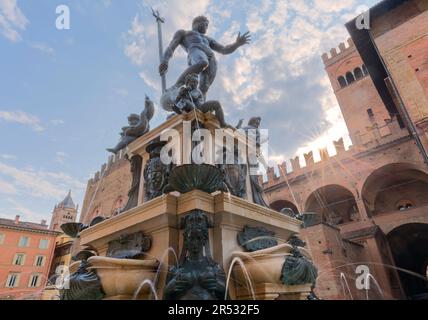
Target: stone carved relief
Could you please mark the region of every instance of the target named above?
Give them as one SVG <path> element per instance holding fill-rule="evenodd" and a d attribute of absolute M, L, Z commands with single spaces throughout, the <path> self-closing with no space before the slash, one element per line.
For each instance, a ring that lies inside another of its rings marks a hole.
<path fill-rule="evenodd" d="M 291 256 L 287 256 L 284 263 L 282 270 L 282 274 L 281 279 L 282 283 L 286 285 L 298 285 L 312 283 L 310 284 L 315 284 L 318 273 L 317 269 L 310 260 L 303 256 L 301 252 L 299 251 L 299 247 L 302 248 L 306 246 L 305 242 L 296 236 L 292 236 L 287 243 L 292 245 Z"/>
<path fill-rule="evenodd" d="M 166 144 L 166 142 L 152 142 L 147 146 L 146 151 L 149 153 L 150 157 L 144 169 L 144 202 L 149 201 L 162 195 L 166 186 L 168 183 L 168 178 L 171 167 L 172 166 L 163 164 L 160 158 L 160 154 L 161 150 Z"/>
<path fill-rule="evenodd" d="M 245 250 L 251 252 L 268 248 L 278 245 L 278 243 L 275 237 L 275 232 L 270 231 L 263 227 L 256 227 L 244 226 L 244 229 L 238 234 L 237 238 L 239 245 L 245 248 Z"/>
<path fill-rule="evenodd" d="M 106 256 L 109 257 L 123 259 L 137 259 L 141 257 L 144 253 L 150 250 L 151 246 L 151 238 L 143 234 L 143 232 L 138 232 L 133 234 L 123 235 L 119 237 L 119 238 L 108 243 L 108 248 Z"/>
<path fill-rule="evenodd" d="M 246 180 L 247 170 L 247 164 L 241 164 L 238 147 L 235 144 L 234 151 L 234 164 L 221 164 L 217 166 L 222 170 L 224 178 L 225 183 L 229 192 L 233 195 L 241 198 L 245 198 L 247 194 Z M 223 150 L 223 163 L 227 163 L 226 154 L 226 150 Z"/>

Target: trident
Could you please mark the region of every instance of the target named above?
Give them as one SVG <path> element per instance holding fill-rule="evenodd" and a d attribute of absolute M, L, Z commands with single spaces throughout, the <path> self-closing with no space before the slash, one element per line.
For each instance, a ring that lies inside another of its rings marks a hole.
<path fill-rule="evenodd" d="M 157 9 L 156 11 L 152 8 L 151 7 L 153 16 L 156 18 L 158 30 L 158 34 L 159 52 L 159 58 L 161 63 L 163 59 L 163 50 L 162 31 L 162 25 L 165 21 L 165 19 L 161 17 L 159 12 Z M 162 92 L 163 94 L 166 90 L 166 76 L 165 74 L 161 76 Z"/>

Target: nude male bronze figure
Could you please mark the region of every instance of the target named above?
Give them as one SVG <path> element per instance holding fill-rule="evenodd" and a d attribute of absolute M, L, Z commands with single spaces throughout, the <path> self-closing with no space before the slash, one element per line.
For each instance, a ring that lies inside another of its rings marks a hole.
<path fill-rule="evenodd" d="M 192 30 L 188 31 L 184 30 L 177 31 L 168 47 L 165 51 L 159 69 L 160 74 L 163 75 L 168 71 L 168 63 L 177 47 L 180 46 L 188 53 L 188 63 L 189 67 L 184 71 L 176 82 L 175 86 L 178 87 L 183 84 L 187 75 L 194 74 L 199 74 L 199 88 L 205 98 L 209 88 L 215 79 L 217 68 L 217 63 L 215 58 L 214 51 L 225 55 L 230 54 L 240 47 L 250 42 L 250 36 L 249 31 L 242 35 L 239 33 L 235 42 L 231 45 L 223 46 L 215 40 L 205 35 L 209 24 L 208 19 L 202 15 L 194 19 L 192 25 Z"/>

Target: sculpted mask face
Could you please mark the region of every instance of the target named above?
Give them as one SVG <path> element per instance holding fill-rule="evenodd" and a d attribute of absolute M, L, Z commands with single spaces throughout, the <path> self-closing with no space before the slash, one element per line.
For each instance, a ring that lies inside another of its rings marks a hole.
<path fill-rule="evenodd" d="M 186 224 L 183 236 L 184 236 L 184 245 L 187 250 L 194 255 L 202 253 L 204 245 L 208 242 L 208 230 L 207 217 L 201 214 L 195 213 L 186 217 Z"/>

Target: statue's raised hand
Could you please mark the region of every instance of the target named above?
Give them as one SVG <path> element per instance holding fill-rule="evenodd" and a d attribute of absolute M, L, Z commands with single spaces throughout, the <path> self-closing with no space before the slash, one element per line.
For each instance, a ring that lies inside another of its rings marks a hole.
<path fill-rule="evenodd" d="M 162 77 L 168 70 L 168 63 L 166 62 L 162 62 L 159 67 L 159 72 Z"/>
<path fill-rule="evenodd" d="M 239 46 L 242 46 L 246 44 L 250 43 L 251 39 L 251 36 L 249 32 L 244 33 L 242 36 L 240 32 L 239 32 L 236 40 L 236 44 Z"/>

